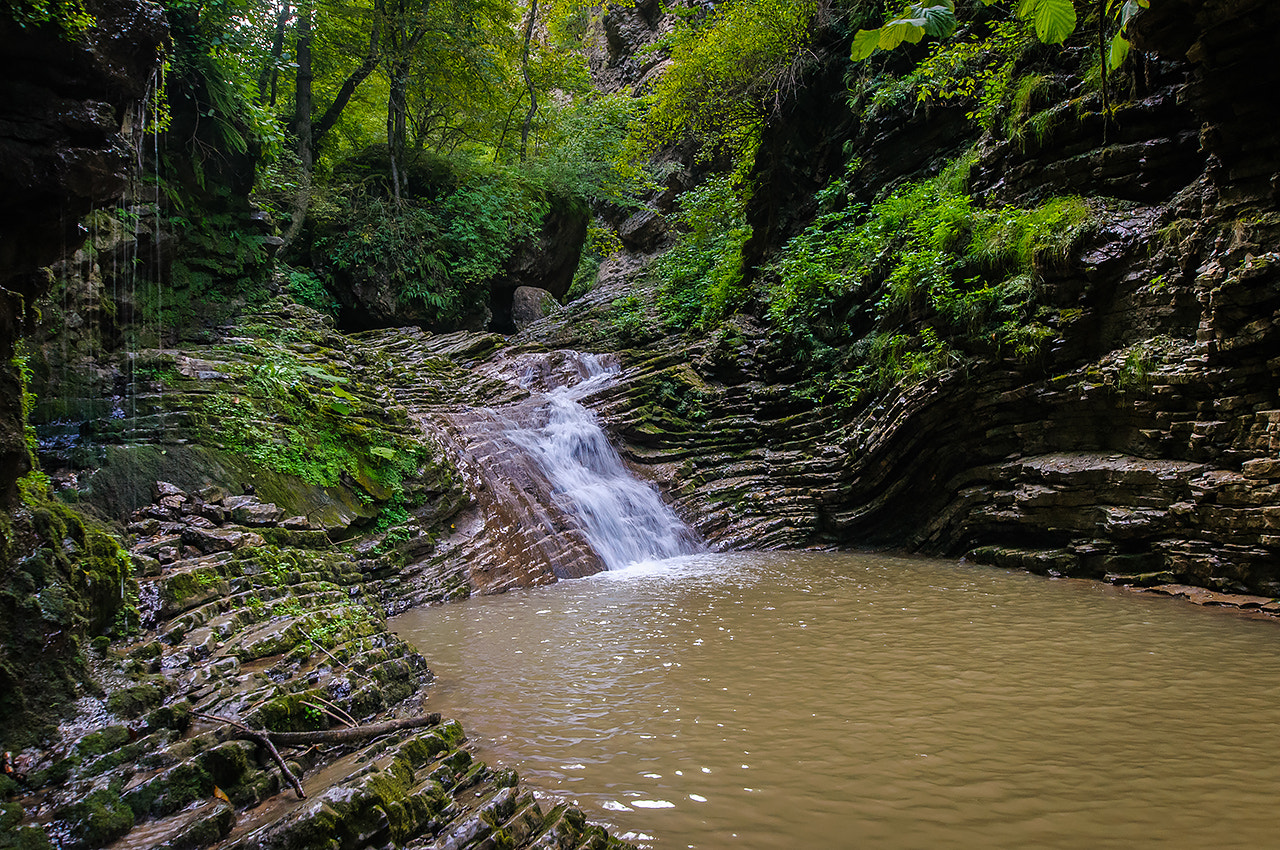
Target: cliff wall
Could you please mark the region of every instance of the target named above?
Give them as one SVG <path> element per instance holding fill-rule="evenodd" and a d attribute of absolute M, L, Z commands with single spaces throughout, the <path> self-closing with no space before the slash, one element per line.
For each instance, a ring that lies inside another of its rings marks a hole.
<path fill-rule="evenodd" d="M 1280 596 L 1280 362 L 1275 358 L 1280 300 L 1280 154 L 1273 65 L 1277 14 L 1274 4 L 1205 2 L 1156 4 L 1135 24 L 1134 41 L 1144 54 L 1106 129 L 1096 105 L 1030 142 L 1001 141 L 976 133 L 958 108 L 918 108 L 861 121 L 846 110 L 839 60 L 818 73 L 767 131 L 756 165 L 757 189 L 748 213 L 755 232 L 747 258 L 758 267 L 815 215 L 814 195 L 850 157 L 860 162 L 854 194 L 869 202 L 902 181 L 934 174 L 943 162 L 978 142 L 968 192 L 991 203 L 1031 203 L 1052 195 L 1081 194 L 1100 201 L 1107 211 L 1066 263 L 1037 265 L 1056 324 L 1042 359 L 1029 363 L 999 357 L 886 393 L 854 412 L 799 400 L 793 388 L 801 374 L 764 323 L 745 314 L 687 348 L 658 341 L 629 354 L 633 379 L 601 408 L 637 465 L 665 487 L 681 511 L 716 545 L 725 547 L 895 545 L 1035 570 L 1137 583 L 1179 582 Z M 609 302 L 582 305 L 572 321 L 608 335 Z M 1069 54 L 1053 71 L 1089 99 Z"/>

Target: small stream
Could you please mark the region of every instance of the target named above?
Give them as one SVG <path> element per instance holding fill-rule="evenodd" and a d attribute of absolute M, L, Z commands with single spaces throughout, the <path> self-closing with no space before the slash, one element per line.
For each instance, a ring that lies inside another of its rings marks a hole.
<path fill-rule="evenodd" d="M 932 560 L 857 554 L 697 554 L 540 588 L 411 611 L 392 624 L 427 656 L 439 677 L 430 697 L 433 710 L 459 718 L 488 760 L 512 767 L 545 797 L 571 801 L 643 846 L 663 848 L 790 848 L 1263 847 L 1275 843 L 1274 804 L 1280 793 L 1280 668 L 1276 625 L 1084 582 L 1062 581 Z"/>

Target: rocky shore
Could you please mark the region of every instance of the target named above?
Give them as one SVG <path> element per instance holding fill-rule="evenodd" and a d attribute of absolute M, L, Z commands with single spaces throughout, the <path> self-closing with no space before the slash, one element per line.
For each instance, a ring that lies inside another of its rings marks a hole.
<path fill-rule="evenodd" d="M 627 848 L 566 806 L 545 807 L 508 771 L 492 769 L 472 758 L 461 726 L 430 712 L 428 661 L 387 629 L 383 604 L 374 590 L 398 565 L 384 555 L 361 555 L 324 545 L 307 546 L 308 522 L 254 496 L 229 495 L 215 487 L 194 494 L 160 481 L 152 504 L 136 510 L 129 529 L 137 538 L 130 552 L 140 571 L 136 601 L 142 629 L 126 643 L 95 642 L 90 664 L 95 687 L 86 687 L 54 745 L 7 755 L 3 811 L 6 846 L 77 848 L 363 848 Z"/>

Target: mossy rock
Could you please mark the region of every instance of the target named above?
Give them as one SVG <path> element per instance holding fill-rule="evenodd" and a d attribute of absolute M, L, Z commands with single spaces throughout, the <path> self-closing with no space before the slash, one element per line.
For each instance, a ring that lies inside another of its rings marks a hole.
<path fill-rule="evenodd" d="M 0 831 L 0 848 L 7 850 L 53 850 L 53 846 L 44 830 L 35 826 L 28 826 L 19 828 L 11 832 Z"/>
<path fill-rule="evenodd" d="M 328 528 L 343 529 L 354 523 L 375 518 L 381 506 L 363 500 L 350 488 L 342 486 L 322 487 L 308 483 L 294 476 L 272 471 L 234 453 L 201 446 L 112 445 L 104 447 L 103 462 L 92 475 L 84 477 L 79 499 L 104 517 L 122 521 L 134 511 L 151 503 L 153 481 L 168 481 L 190 493 L 215 484 L 238 493 L 250 484 L 261 501 L 277 504 L 287 516 L 306 515 L 316 524 Z"/>
<path fill-rule="evenodd" d="M 137 685 L 113 692 L 107 700 L 107 708 L 116 715 L 130 718 L 137 717 L 147 711 L 160 705 L 164 698 L 165 691 L 161 684 L 154 682 L 144 682 Z"/>
<path fill-rule="evenodd" d="M 0 515 L 0 562 L 12 565 L 0 593 L 0 748 L 18 749 L 35 743 L 51 729 L 85 677 L 85 647 L 95 634 L 124 632 L 138 620 L 131 601 L 136 591 L 131 562 L 116 541 L 73 509 L 53 498 L 44 488 L 33 482 L 23 489 L 24 508 L 12 515 Z"/>
<path fill-rule="evenodd" d="M 78 752 L 87 757 L 92 756 L 99 756 L 115 750 L 129 742 L 131 736 L 128 728 L 122 725 L 114 725 L 90 734 L 81 739 L 77 745 Z"/>
<path fill-rule="evenodd" d="M 214 786 L 213 779 L 199 757 L 177 765 L 143 783 L 124 795 L 123 802 L 137 817 L 164 816 L 177 811 L 194 801 L 211 796 Z"/>
<path fill-rule="evenodd" d="M 129 832 L 133 827 L 135 820 L 135 812 L 121 800 L 119 794 L 107 789 L 101 789 L 91 793 L 83 800 L 55 813 L 55 819 L 66 821 L 69 826 L 69 838 L 61 844 L 64 850 L 86 850 L 105 846 Z"/>
<path fill-rule="evenodd" d="M 152 729 L 169 729 L 181 731 L 189 727 L 191 720 L 191 707 L 189 703 L 180 700 L 168 705 L 162 706 L 149 713 L 146 718 L 148 726 Z"/>

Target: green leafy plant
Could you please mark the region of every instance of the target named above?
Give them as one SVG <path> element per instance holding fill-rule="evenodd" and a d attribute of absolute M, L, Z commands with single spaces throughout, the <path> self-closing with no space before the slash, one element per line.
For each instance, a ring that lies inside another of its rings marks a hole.
<path fill-rule="evenodd" d="M 907 185 L 872 206 L 842 203 L 847 175 L 819 195 L 834 207 L 789 242 L 765 271 L 768 318 L 784 335 L 792 359 L 808 365 L 816 380 L 812 393 L 852 402 L 900 383 L 917 381 L 946 369 L 958 368 L 976 357 L 1010 356 L 1027 363 L 1035 361 L 1053 330 L 1038 320 L 1038 272 L 1065 261 L 1093 218 L 1089 205 L 1076 197 L 1057 198 L 1030 209 L 1012 207 L 982 208 L 959 189 L 967 162 L 964 157 L 937 178 Z"/>
<path fill-rule="evenodd" d="M 3 0 L 3 8 L 11 20 L 24 29 L 52 25 L 60 29 L 64 38 L 72 39 L 96 25 L 96 19 L 89 13 L 80 0 Z"/>
<path fill-rule="evenodd" d="M 676 245 L 656 260 L 651 269 L 662 286 L 658 304 L 664 323 L 672 328 L 712 327 L 732 308 L 741 292 L 742 265 L 741 250 L 751 232 L 745 218 L 746 191 L 732 175 L 711 178 L 680 196 L 674 218 L 678 233 Z"/>
<path fill-rule="evenodd" d="M 502 167 L 422 155 L 411 174 L 413 194 L 396 201 L 376 177 L 356 171 L 340 179 L 328 205 L 316 207 L 316 249 L 324 254 L 329 274 L 356 280 L 372 278 L 386 281 L 404 302 L 417 305 L 426 323 L 446 326 L 487 300 L 487 286 L 500 272 L 516 244 L 535 236 L 552 204 L 543 186 Z"/>

